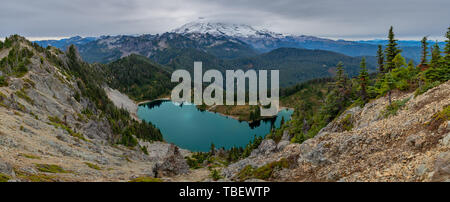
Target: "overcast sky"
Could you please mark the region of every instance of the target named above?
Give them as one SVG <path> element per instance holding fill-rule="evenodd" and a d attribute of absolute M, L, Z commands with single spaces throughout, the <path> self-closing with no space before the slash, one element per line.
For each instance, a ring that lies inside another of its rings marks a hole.
<path fill-rule="evenodd" d="M 389 26 L 393 25 L 398 39 L 418 39 L 427 35 L 434 39 L 442 39 L 445 32 L 450 25 L 450 0 L 278 0 L 157 0 L 17 0 L 0 2 L 0 37 L 16 33 L 33 38 L 45 37 L 92 36 L 126 34 L 162 33 L 202 17 L 214 22 L 238 23 L 247 24 L 257 27 L 264 27 L 270 30 L 283 33 L 312 35 L 337 39 L 360 39 L 385 38 Z"/>

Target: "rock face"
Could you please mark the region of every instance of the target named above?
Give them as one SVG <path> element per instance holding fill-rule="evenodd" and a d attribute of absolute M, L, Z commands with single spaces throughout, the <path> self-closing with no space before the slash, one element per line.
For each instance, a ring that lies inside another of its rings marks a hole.
<path fill-rule="evenodd" d="M 163 142 L 139 142 L 139 146 L 133 148 L 113 144 L 116 140 L 108 121 L 94 111 L 95 105 L 89 99 L 80 94 L 80 88 L 75 76 L 68 74 L 65 64 L 68 56 L 52 47 L 46 50 L 53 58 L 47 54 L 34 48 L 24 39 L 19 39 L 16 45 L 22 49 L 27 49 L 34 52 L 27 67 L 29 71 L 19 79 L 12 76 L 8 78 L 9 85 L 0 87 L 0 173 L 7 175 L 18 181 L 127 181 L 137 176 L 153 175 L 156 163 L 161 164 L 162 170 L 172 174 L 184 173 L 189 170 L 183 156 L 190 153 Z M 110 89 L 106 86 L 107 92 L 117 99 L 113 100 L 117 107 L 124 107 L 130 110 L 135 110 L 136 106 L 123 104 L 132 102 L 117 91 Z M 36 170 L 36 164 L 49 164 L 59 166 L 65 170 L 72 171 L 68 173 L 56 173 L 50 174 Z M 0 49 L 0 60 L 8 55 L 9 49 Z M 146 146 L 147 156 L 140 147 Z M 61 59 L 61 63 L 55 64 L 55 58 Z M 20 172 L 19 176 L 13 171 Z"/>
<path fill-rule="evenodd" d="M 137 120 L 138 120 L 136 113 L 138 108 L 137 104 L 126 95 L 125 95 L 121 93 L 117 90 L 105 86 L 104 89 L 107 94 L 108 98 L 113 102 L 115 106 L 126 109 L 132 116 L 134 118 Z"/>
<path fill-rule="evenodd" d="M 275 150 L 271 141 L 267 140 L 249 157 L 232 164 L 221 173 L 229 179 L 235 179 L 238 172 L 248 165 L 259 167 L 282 158 L 296 159 L 295 166 L 278 172 L 272 180 L 277 181 L 415 181 L 449 181 L 450 175 L 449 135 L 450 130 L 448 121 L 440 122 L 438 127 L 431 127 L 434 115 L 450 105 L 450 81 L 434 88 L 421 95 L 414 97 L 412 93 L 408 94 L 395 94 L 392 99 L 397 100 L 409 99 L 404 108 L 399 110 L 397 114 L 386 118 L 381 115 L 388 104 L 387 98 L 379 98 L 368 103 L 362 108 L 358 107 L 349 109 L 323 129 L 313 138 L 307 140 L 301 144 L 290 144 L 285 146 L 283 141 L 279 142 Z M 344 128 L 342 123 L 347 118 L 346 123 L 353 126 Z"/>
<path fill-rule="evenodd" d="M 282 151 L 286 146 L 290 144 L 291 135 L 290 135 L 288 130 L 284 130 L 283 133 L 282 137 L 280 141 L 277 145 L 277 148 L 275 148 L 279 151 Z"/>
<path fill-rule="evenodd" d="M 277 147 L 277 146 L 274 140 L 270 139 L 266 139 L 262 141 L 258 148 L 252 151 L 251 156 L 262 155 L 266 155 L 271 153 L 275 151 Z"/>
<path fill-rule="evenodd" d="M 189 167 L 179 149 L 179 148 L 174 145 L 170 145 L 167 152 L 167 156 L 163 159 L 161 163 L 157 163 L 154 170 L 155 176 L 156 177 L 174 176 L 177 175 L 181 174 L 185 174 L 189 172 Z"/>

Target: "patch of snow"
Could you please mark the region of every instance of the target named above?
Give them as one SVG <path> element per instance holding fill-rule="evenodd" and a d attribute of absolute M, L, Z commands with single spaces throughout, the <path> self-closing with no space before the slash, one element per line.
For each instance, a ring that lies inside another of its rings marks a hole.
<path fill-rule="evenodd" d="M 285 36 L 285 35 L 278 33 L 272 32 L 265 29 L 256 29 L 251 26 L 243 24 L 216 23 L 196 21 L 184 25 L 171 31 L 180 34 L 200 33 L 203 34 L 210 34 L 214 36 L 226 36 L 237 37 L 250 38 L 248 37 L 257 38 L 266 38 L 264 37 L 281 38 Z"/>

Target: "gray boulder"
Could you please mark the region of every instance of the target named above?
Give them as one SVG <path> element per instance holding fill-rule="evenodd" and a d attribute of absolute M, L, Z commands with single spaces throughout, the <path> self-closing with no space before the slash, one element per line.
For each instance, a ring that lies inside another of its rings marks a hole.
<path fill-rule="evenodd" d="M 290 141 L 280 141 L 277 146 L 277 150 L 280 151 L 282 151 L 286 146 L 290 144 Z"/>
<path fill-rule="evenodd" d="M 169 155 L 164 158 L 162 162 L 156 164 L 154 169 L 154 173 L 155 177 L 161 177 L 168 176 L 168 177 L 180 174 L 185 174 L 189 172 L 189 167 L 186 161 L 183 156 L 179 150 L 179 148 L 172 144 L 171 144 L 167 153 Z"/>
<path fill-rule="evenodd" d="M 274 140 L 270 139 L 266 139 L 264 140 L 263 140 L 257 149 L 253 150 L 250 156 L 253 157 L 259 155 L 267 155 L 273 153 L 277 149 L 277 145 Z"/>
<path fill-rule="evenodd" d="M 0 173 L 5 174 L 12 177 L 15 177 L 15 173 L 12 167 L 9 163 L 6 162 L 1 159 L 0 160 Z"/>
<path fill-rule="evenodd" d="M 443 139 L 441 141 L 443 146 L 450 147 L 450 133 L 447 133 Z"/>
<path fill-rule="evenodd" d="M 325 154 L 327 151 L 326 147 L 324 147 L 323 143 L 319 143 L 316 147 L 312 148 L 310 152 L 305 155 L 304 156 L 304 160 L 305 160 L 315 166 L 320 166 L 328 164 L 332 162 L 325 156 Z"/>
<path fill-rule="evenodd" d="M 291 137 L 288 130 L 284 130 L 283 133 L 281 140 L 282 141 L 290 141 Z"/>
<path fill-rule="evenodd" d="M 439 154 L 435 162 L 435 168 L 434 173 L 432 177 L 432 181 L 446 181 L 450 180 L 450 152 L 446 152 Z"/>

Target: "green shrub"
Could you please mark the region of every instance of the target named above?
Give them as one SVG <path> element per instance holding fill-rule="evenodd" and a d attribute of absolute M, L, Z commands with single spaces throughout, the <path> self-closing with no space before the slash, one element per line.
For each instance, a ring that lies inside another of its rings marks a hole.
<path fill-rule="evenodd" d="M 208 152 L 196 152 L 191 155 L 191 157 L 187 157 L 185 158 L 187 162 L 187 163 L 191 169 L 197 169 L 202 167 L 203 162 L 205 162 L 208 158 L 210 155 L 210 153 Z"/>
<path fill-rule="evenodd" d="M 89 140 L 85 138 L 82 134 L 78 133 L 75 132 L 62 121 L 59 118 L 55 116 L 48 116 L 49 121 L 52 122 L 49 124 L 51 124 L 57 128 L 60 128 L 66 130 L 69 134 L 70 135 L 84 141 L 89 142 Z"/>
<path fill-rule="evenodd" d="M 42 159 L 38 156 L 37 156 L 30 154 L 21 153 L 20 155 L 19 153 L 20 156 L 31 159 Z"/>
<path fill-rule="evenodd" d="M 288 168 L 291 164 L 287 159 L 283 158 L 278 161 L 275 161 L 267 164 L 256 169 L 254 169 L 250 164 L 245 167 L 238 173 L 237 177 L 240 181 L 244 181 L 248 179 L 255 178 L 265 180 L 267 180 L 273 177 L 273 175 L 274 171 L 279 170 L 283 168 Z"/>
<path fill-rule="evenodd" d="M 385 119 L 386 118 L 393 115 L 395 116 L 400 108 L 401 110 L 411 98 L 406 98 L 402 100 L 393 101 L 391 105 L 388 105 L 384 111 L 382 111 L 382 115 Z"/>
<path fill-rule="evenodd" d="M 41 172 L 56 173 L 70 173 L 70 172 L 65 170 L 59 166 L 58 165 L 48 164 L 36 164 L 36 166 L 37 170 Z"/>
<path fill-rule="evenodd" d="M 249 165 L 245 166 L 238 174 L 237 177 L 239 181 L 244 181 L 253 177 L 254 169 L 251 165 Z"/>
<path fill-rule="evenodd" d="M 439 81 L 436 81 L 432 82 L 427 82 L 423 85 L 416 89 L 415 93 L 415 97 L 416 96 L 420 95 L 437 86 L 441 84 L 440 83 Z"/>
<path fill-rule="evenodd" d="M 443 110 L 433 115 L 431 121 L 426 123 L 430 128 L 432 130 L 438 129 L 440 125 L 446 121 L 450 120 L 450 105 L 448 105 L 444 107 Z"/>
<path fill-rule="evenodd" d="M 34 174 L 28 173 L 18 170 L 15 169 L 16 177 L 24 181 L 35 182 L 54 182 L 58 181 L 58 180 L 51 176 L 50 176 L 43 174 Z"/>
<path fill-rule="evenodd" d="M 269 163 L 261 167 L 257 168 L 254 172 L 254 177 L 258 179 L 261 179 L 266 180 L 271 178 L 274 172 L 275 171 L 284 168 L 288 168 L 289 166 L 289 162 L 285 158 L 281 159 L 281 160 Z"/>
<path fill-rule="evenodd" d="M 8 175 L 0 173 L 0 182 L 6 182 L 12 178 Z"/>
<path fill-rule="evenodd" d="M 211 172 L 209 176 L 215 181 L 216 181 L 223 178 L 224 177 L 220 175 L 219 171 L 215 169 L 211 169 Z"/>
<path fill-rule="evenodd" d="M 29 97 L 26 93 L 23 87 L 22 89 L 21 89 L 15 93 L 17 96 L 23 99 L 29 103 L 33 105 L 34 105 L 34 100 Z"/>
<path fill-rule="evenodd" d="M 5 76 L 0 76 L 0 87 L 7 86 L 8 86 L 8 84 L 7 80 Z"/>
<path fill-rule="evenodd" d="M 352 115 L 351 114 L 347 114 L 340 122 L 340 124 L 341 128 L 345 131 L 350 131 L 353 127 L 352 119 Z"/>
<path fill-rule="evenodd" d="M 163 180 L 158 178 L 148 177 L 139 177 L 130 181 L 131 182 L 163 182 Z"/>
<path fill-rule="evenodd" d="M 86 162 L 84 163 L 90 168 L 97 170 L 102 170 L 101 167 L 100 167 L 97 165 L 92 163 Z"/>
<path fill-rule="evenodd" d="M 141 146 L 140 148 L 143 153 L 147 155 L 149 155 L 148 151 L 147 146 Z"/>

